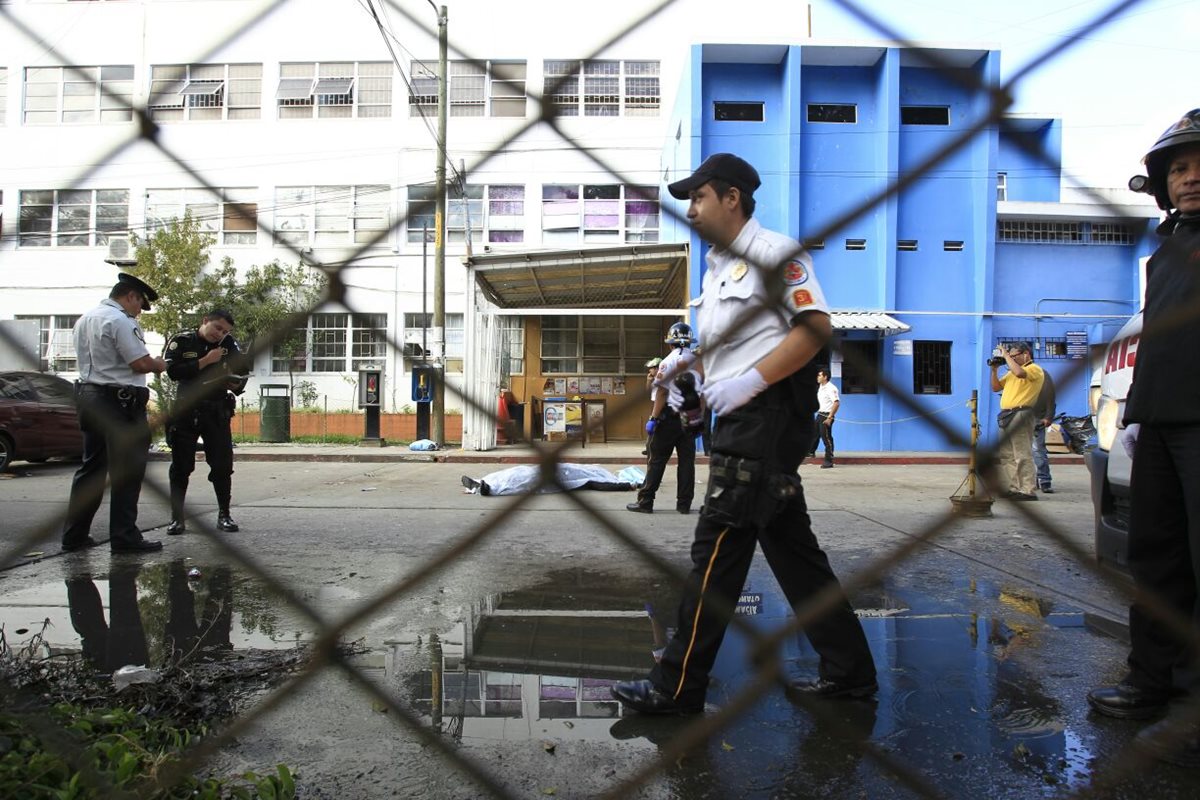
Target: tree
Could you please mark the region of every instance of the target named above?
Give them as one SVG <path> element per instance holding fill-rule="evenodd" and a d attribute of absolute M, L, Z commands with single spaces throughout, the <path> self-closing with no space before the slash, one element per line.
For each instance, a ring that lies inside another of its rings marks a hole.
<path fill-rule="evenodd" d="M 206 311 L 217 307 L 229 309 L 236 321 L 236 337 L 248 355 L 235 369 L 251 369 L 256 356 L 256 341 L 269 353 L 269 345 L 280 346 L 288 355 L 290 377 L 292 357 L 306 353 L 303 329 L 308 314 L 319 302 L 328 281 L 324 274 L 301 263 L 287 266 L 275 260 L 261 267 L 252 265 L 240 281 L 231 259 L 225 256 L 217 267 L 211 269 L 209 251 L 216 238 L 201 229 L 200 223 L 189 215 L 173 220 L 144 238 L 131 236 L 137 264 L 128 270 L 155 288 L 160 297 L 141 319 L 143 328 L 167 337 L 197 325 Z M 169 413 L 175 397 L 175 383 L 159 376 L 152 383 L 158 397 L 161 412 Z"/>

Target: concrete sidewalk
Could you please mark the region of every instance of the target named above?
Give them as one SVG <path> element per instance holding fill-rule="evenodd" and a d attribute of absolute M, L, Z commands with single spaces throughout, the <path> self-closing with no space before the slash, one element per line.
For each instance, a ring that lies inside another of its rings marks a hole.
<path fill-rule="evenodd" d="M 240 443 L 235 450 L 235 461 L 349 462 L 354 463 L 430 462 L 441 463 L 488 463 L 509 464 L 536 463 L 562 444 L 538 442 L 533 444 L 505 444 L 488 451 L 466 450 L 453 446 L 437 451 L 410 451 L 406 445 L 369 446 L 365 445 L 276 443 Z M 967 452 L 860 451 L 837 454 L 836 465 L 843 466 L 870 464 L 912 465 L 917 464 L 968 464 Z M 637 464 L 645 461 L 642 441 L 586 444 L 572 443 L 563 450 L 562 460 L 570 463 Z M 1053 454 L 1051 464 L 1083 464 L 1083 457 L 1074 454 Z M 151 453 L 152 460 L 170 460 L 169 452 Z M 707 464 L 707 456 L 697 453 L 697 463 Z M 818 463 L 819 456 L 806 463 Z"/>

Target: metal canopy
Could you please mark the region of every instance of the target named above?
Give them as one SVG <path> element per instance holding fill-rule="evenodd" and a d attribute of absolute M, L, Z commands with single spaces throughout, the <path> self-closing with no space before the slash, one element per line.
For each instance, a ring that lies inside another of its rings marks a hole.
<path fill-rule="evenodd" d="M 477 255 L 463 260 L 467 266 L 473 268 L 478 286 L 493 304 L 502 308 L 681 308 L 686 304 L 688 244 L 674 243 L 626 245 L 615 247 Z"/>
<path fill-rule="evenodd" d="M 840 331 L 858 330 L 878 332 L 885 336 L 894 335 L 907 332 L 911 330 L 910 326 L 883 312 L 855 311 L 831 311 L 831 322 L 834 329 Z"/>

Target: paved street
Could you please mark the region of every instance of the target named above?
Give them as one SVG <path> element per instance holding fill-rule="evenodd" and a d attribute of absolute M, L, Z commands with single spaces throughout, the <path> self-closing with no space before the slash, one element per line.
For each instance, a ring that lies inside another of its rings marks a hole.
<path fill-rule="evenodd" d="M 198 515 L 184 537 L 164 537 L 166 462 L 153 462 L 140 516 L 149 538 L 163 538 L 167 548 L 152 557 L 118 557 L 139 564 L 140 613 L 150 621 L 165 613 L 164 575 L 179 564 L 200 569 L 196 595 L 211 591 L 210 576 L 232 575 L 232 647 L 287 647 L 314 637 L 318 622 L 268 591 L 256 569 L 283 583 L 323 621 L 340 620 L 401 581 L 407 588 L 352 625 L 344 638 L 363 641 L 360 672 L 514 797 L 594 797 L 613 790 L 628 797 L 919 797 L 893 768 L 941 797 L 1045 797 L 1086 786 L 1127 748 L 1138 724 L 1095 719 L 1083 699 L 1088 687 L 1120 677 L 1126 647 L 1098 631 L 1124 622 L 1123 583 L 1100 578 L 1022 514 L 1026 509 L 1055 526 L 1067 542 L 1090 554 L 1092 514 L 1083 464 L 1056 464 L 1056 494 L 1018 508 L 998 502 L 990 519 L 961 519 L 899 564 L 890 556 L 944 516 L 966 473 L 962 464 L 869 464 L 849 458 L 835 470 L 801 467 L 815 528 L 862 616 L 880 671 L 879 701 L 836 703 L 815 713 L 792 705 L 775 686 L 682 759 L 673 756 L 639 788 L 617 788 L 684 735 L 689 722 L 621 715 L 606 693 L 611 681 L 642 675 L 673 621 L 674 583 L 615 537 L 614 527 L 673 569 L 685 569 L 694 518 L 673 513 L 673 469 L 660 492 L 660 512 L 648 517 L 625 512 L 631 493 L 586 491 L 515 498 L 465 494 L 459 476 L 480 477 L 509 463 L 285 461 L 244 458 L 235 472 L 234 515 L 243 530 L 224 538 L 257 568 L 239 564 L 200 528 L 216 520 L 211 490 L 199 464 L 189 497 Z M 219 768 L 244 769 L 285 762 L 299 770 L 306 797 L 476 797 L 488 794 L 336 670 L 326 670 L 292 693 L 220 756 Z M 53 534 L 0 573 L 0 618 L 8 632 L 49 617 L 56 647 L 78 648 L 64 589 L 65 578 L 89 573 L 102 588 L 114 561 L 105 550 L 59 556 Z M 716 666 L 706 719 L 716 716 L 754 682 L 746 637 L 785 624 L 789 610 L 760 556 L 738 609 L 744 630 L 731 632 Z M 0 481 L 8 549 L 29 529 L 52 531 L 67 494 L 70 464 L 18 465 L 14 477 Z M 1200 782 L 1174 768 L 1152 765 L 1140 771 L 1138 788 L 1112 789 L 1116 796 L 1195 797 Z M 812 675 L 817 661 L 808 645 L 789 640 L 781 655 L 788 675 Z M 856 579 L 881 558 L 890 564 L 881 580 Z M 636 461 L 635 451 L 602 463 L 613 472 Z M 162 625 L 144 620 L 152 655 Z M 443 566 L 434 561 L 458 547 Z"/>

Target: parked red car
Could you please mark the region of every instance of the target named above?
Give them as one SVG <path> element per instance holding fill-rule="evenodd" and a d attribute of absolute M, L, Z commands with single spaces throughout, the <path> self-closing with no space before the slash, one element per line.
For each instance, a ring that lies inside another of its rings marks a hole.
<path fill-rule="evenodd" d="M 0 372 L 0 470 L 6 469 L 14 460 L 41 462 L 53 457 L 63 457 L 78 460 L 82 457 L 83 435 L 79 427 L 72 384 L 57 376 L 34 372 Z"/>

